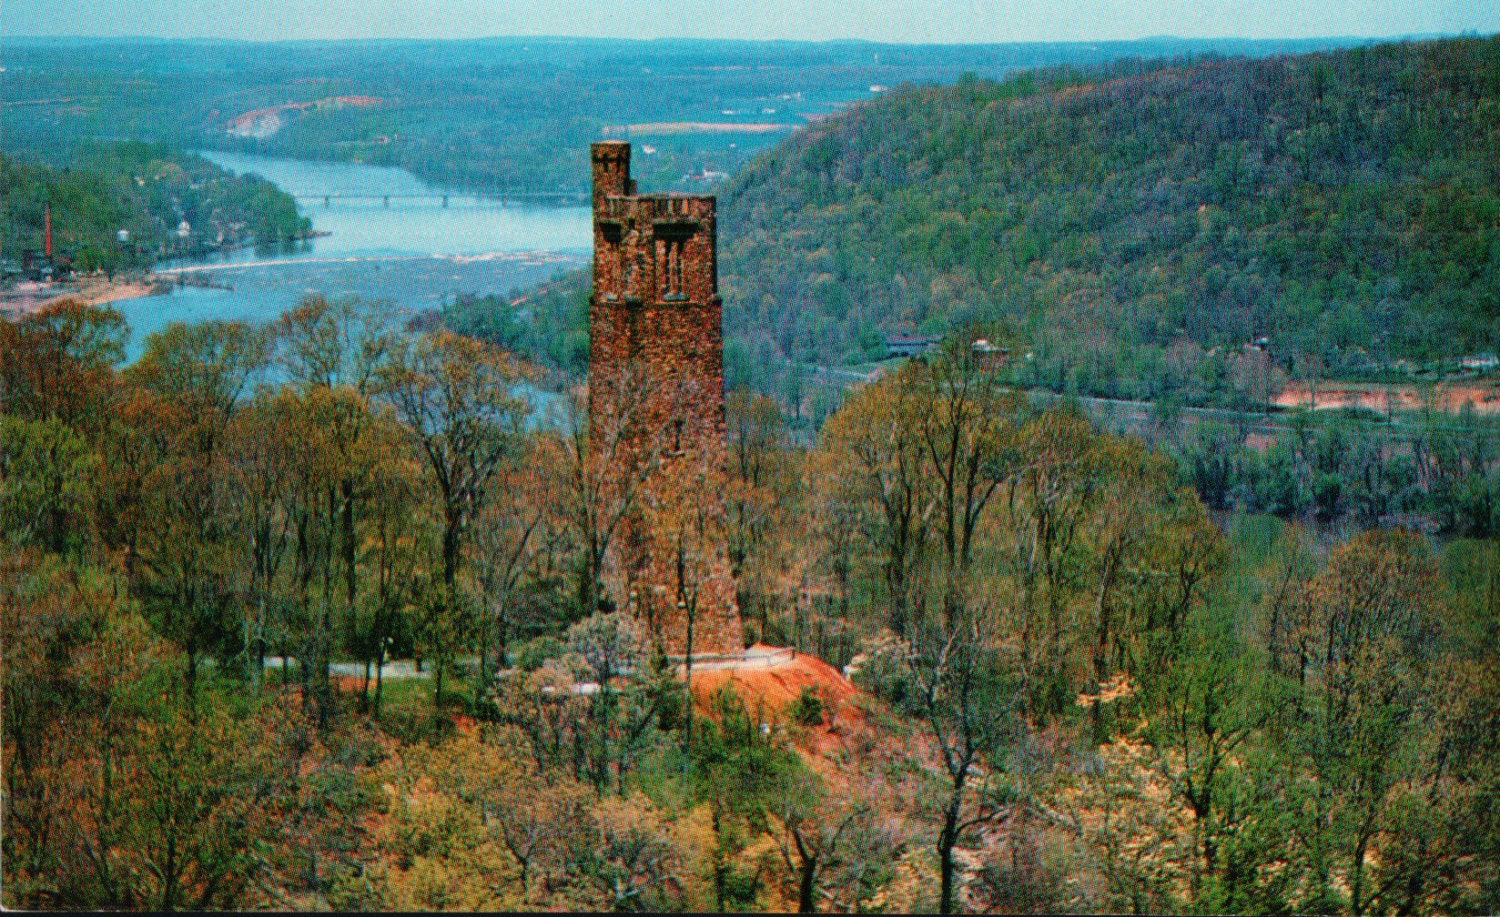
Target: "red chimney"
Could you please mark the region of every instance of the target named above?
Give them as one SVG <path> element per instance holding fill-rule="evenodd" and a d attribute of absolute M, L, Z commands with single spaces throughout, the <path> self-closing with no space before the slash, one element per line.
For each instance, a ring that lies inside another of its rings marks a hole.
<path fill-rule="evenodd" d="M 44 215 L 45 251 L 46 256 L 50 259 L 53 254 L 53 244 L 50 202 L 46 207 Z"/>

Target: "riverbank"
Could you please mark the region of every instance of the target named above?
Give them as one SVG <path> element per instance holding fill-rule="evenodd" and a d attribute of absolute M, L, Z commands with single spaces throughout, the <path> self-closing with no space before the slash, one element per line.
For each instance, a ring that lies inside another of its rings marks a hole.
<path fill-rule="evenodd" d="M 587 268 L 593 231 L 589 207 L 520 206 L 496 201 L 446 209 L 430 197 L 401 196 L 435 190 L 403 170 L 344 163 L 306 162 L 253 156 L 209 153 L 205 157 L 236 175 L 257 174 L 283 189 L 318 201 L 304 214 L 315 222 L 296 245 L 218 250 L 200 258 L 159 261 L 153 270 L 105 285 L 102 276 L 67 285 L 26 284 L 0 294 L 0 315 L 28 315 L 67 295 L 95 303 L 111 302 L 127 321 L 126 364 L 140 357 L 148 337 L 175 322 L 234 321 L 263 326 L 312 295 L 359 300 L 377 309 L 399 326 L 421 312 L 437 313 L 459 297 L 507 296 L 546 283 L 559 273 Z M 380 202 L 379 195 L 391 195 L 389 207 Z"/>
<path fill-rule="evenodd" d="M 102 305 L 107 303 L 153 295 L 166 290 L 153 274 L 124 280 L 112 280 L 102 277 L 86 277 L 81 280 L 51 283 L 23 282 L 8 290 L 0 291 L 0 317 L 16 319 L 70 299 L 88 305 Z"/>
<path fill-rule="evenodd" d="M 543 250 L 519 250 L 515 251 L 494 251 L 475 254 L 356 254 L 322 257 L 306 256 L 219 262 L 175 266 L 158 270 L 155 276 L 175 282 L 177 278 L 216 272 L 239 271 L 264 267 L 369 264 L 427 261 L 441 261 L 456 265 L 467 265 L 488 262 L 511 262 L 534 266 L 575 264 L 580 257 L 571 253 Z"/>

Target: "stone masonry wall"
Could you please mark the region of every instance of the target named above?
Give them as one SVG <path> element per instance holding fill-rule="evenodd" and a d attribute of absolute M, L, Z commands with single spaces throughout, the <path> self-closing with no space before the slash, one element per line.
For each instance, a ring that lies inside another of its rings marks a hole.
<path fill-rule="evenodd" d="M 630 145 L 610 140 L 593 146 L 595 257 L 591 307 L 590 425 L 595 450 L 614 444 L 609 460 L 610 489 L 616 496 L 630 493 L 629 506 L 606 558 L 605 588 L 616 605 L 638 615 L 664 651 L 678 655 L 688 651 L 690 622 L 693 654 L 742 651 L 743 637 L 728 558 L 723 494 L 727 484 L 722 349 L 722 306 L 717 290 L 715 199 L 706 196 L 636 195 L 629 167 Z"/>

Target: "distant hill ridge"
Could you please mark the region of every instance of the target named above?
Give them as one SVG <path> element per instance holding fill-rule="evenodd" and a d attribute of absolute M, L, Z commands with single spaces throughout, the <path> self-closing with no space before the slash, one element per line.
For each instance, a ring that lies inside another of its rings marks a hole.
<path fill-rule="evenodd" d="M 1209 59 L 1171 65 L 1129 62 L 1087 70 L 1034 71 L 999 83 L 969 78 L 943 87 L 901 87 L 792 136 L 742 170 L 720 195 L 727 324 L 757 365 L 783 356 L 811 362 L 854 362 L 880 354 L 882 332 L 938 332 L 967 320 L 1007 321 L 1035 350 L 1027 371 L 1037 384 L 1089 394 L 1153 398 L 1172 391 L 1195 401 L 1228 401 L 1236 384 L 1227 355 L 1257 337 L 1269 337 L 1272 356 L 1291 374 L 1368 375 L 1398 358 L 1429 360 L 1500 344 L 1500 37 L 1398 43 L 1262 59 Z"/>

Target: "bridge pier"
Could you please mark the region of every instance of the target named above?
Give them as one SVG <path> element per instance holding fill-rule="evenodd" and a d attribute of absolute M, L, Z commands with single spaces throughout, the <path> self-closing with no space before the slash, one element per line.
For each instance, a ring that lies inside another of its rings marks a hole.
<path fill-rule="evenodd" d="M 325 208 L 331 207 L 331 195 L 325 195 L 324 200 Z"/>
<path fill-rule="evenodd" d="M 390 196 L 386 194 L 383 198 L 383 203 L 384 207 L 389 208 L 390 204 Z"/>
<path fill-rule="evenodd" d="M 448 208 L 449 204 L 449 197 L 446 193 L 442 197 L 442 208 Z"/>

